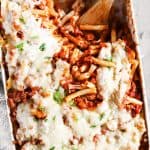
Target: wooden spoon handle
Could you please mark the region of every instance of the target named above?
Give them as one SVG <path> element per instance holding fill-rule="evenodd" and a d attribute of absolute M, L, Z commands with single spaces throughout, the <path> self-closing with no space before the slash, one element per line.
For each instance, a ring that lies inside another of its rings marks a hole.
<path fill-rule="evenodd" d="M 90 9 L 81 16 L 79 20 L 79 24 L 88 24 L 93 25 L 104 24 L 108 24 L 108 19 L 110 11 L 111 8 L 114 0 L 98 0 Z"/>

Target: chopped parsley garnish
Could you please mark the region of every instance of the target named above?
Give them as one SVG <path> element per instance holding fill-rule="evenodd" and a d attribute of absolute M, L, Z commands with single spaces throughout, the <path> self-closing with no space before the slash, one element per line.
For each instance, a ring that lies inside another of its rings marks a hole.
<path fill-rule="evenodd" d="M 39 51 L 44 51 L 46 48 L 46 44 L 44 43 L 42 43 L 39 48 L 41 50 Z"/>
<path fill-rule="evenodd" d="M 24 43 L 19 43 L 21 44 L 18 44 L 15 46 L 18 50 L 22 52 L 23 51 Z"/>
<path fill-rule="evenodd" d="M 72 117 L 75 122 L 79 122 L 77 121 L 79 120 L 77 115 L 73 114 L 73 116 Z"/>
<path fill-rule="evenodd" d="M 31 43 L 28 39 L 27 42 L 29 45 Z"/>
<path fill-rule="evenodd" d="M 55 121 L 56 120 L 56 116 L 53 116 L 52 120 Z"/>
<path fill-rule="evenodd" d="M 33 36 L 31 36 L 31 39 L 36 39 L 40 37 L 37 35 Z"/>
<path fill-rule="evenodd" d="M 39 106 L 38 109 L 39 110 L 43 112 L 47 111 L 45 110 L 47 109 L 43 106 Z"/>
<path fill-rule="evenodd" d="M 34 117 L 33 119 L 36 123 L 38 120 L 38 119 Z"/>
<path fill-rule="evenodd" d="M 41 69 L 37 68 L 37 72 L 40 72 L 40 70 Z"/>
<path fill-rule="evenodd" d="M 71 106 L 76 106 L 76 104 L 74 100 L 72 100 L 67 103 Z"/>
<path fill-rule="evenodd" d="M 53 57 L 45 56 L 47 57 L 43 57 L 46 59 L 51 59 Z"/>
<path fill-rule="evenodd" d="M 25 24 L 26 23 L 23 17 L 20 17 L 19 20 L 21 23 Z"/>
<path fill-rule="evenodd" d="M 112 62 L 113 60 L 112 56 L 104 59 L 107 61 L 108 61 Z"/>
<path fill-rule="evenodd" d="M 71 150 L 78 150 L 78 148 L 74 148 Z"/>
<path fill-rule="evenodd" d="M 105 114 L 104 112 L 99 115 L 99 119 L 100 121 L 104 118 Z"/>
<path fill-rule="evenodd" d="M 90 128 L 94 128 L 98 125 L 91 125 Z"/>
<path fill-rule="evenodd" d="M 47 122 L 49 120 L 47 118 L 43 121 Z"/>
<path fill-rule="evenodd" d="M 53 146 L 48 150 L 55 150 L 55 146 Z"/>
<path fill-rule="evenodd" d="M 53 96 L 54 100 L 59 104 L 62 104 L 64 96 L 60 90 L 59 88 L 58 91 L 57 89 Z"/>

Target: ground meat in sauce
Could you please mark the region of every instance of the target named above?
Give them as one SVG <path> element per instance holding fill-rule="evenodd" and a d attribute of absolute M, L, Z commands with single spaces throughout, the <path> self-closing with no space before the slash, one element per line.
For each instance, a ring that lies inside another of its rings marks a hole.
<path fill-rule="evenodd" d="M 87 63 L 86 64 L 90 65 L 91 59 L 90 61 L 91 52 L 88 48 L 90 47 L 90 45 L 97 42 L 97 37 L 95 33 L 94 34 L 89 32 L 84 34 L 77 26 L 73 31 L 73 33 L 66 33 L 65 28 L 59 28 L 59 30 L 55 32 L 58 33 L 64 36 L 65 36 L 67 42 L 63 44 L 66 45 L 70 43 L 71 43 L 71 45 L 68 50 L 66 50 L 62 49 L 59 53 L 55 55 L 53 60 L 52 60 L 55 66 L 55 60 L 60 59 L 62 59 L 72 64 L 70 57 L 72 54 L 74 48 L 76 47 L 81 48 L 81 51 L 86 53 L 75 63 L 75 64 L 79 66 L 80 68 L 81 64 Z M 23 91 L 19 91 L 12 89 L 11 88 L 8 92 L 8 102 L 11 109 L 12 122 L 14 122 L 14 124 L 18 124 L 14 121 L 16 121 L 15 116 L 16 118 L 16 108 L 19 103 L 25 103 L 31 99 L 33 95 L 37 92 L 39 92 L 39 87 L 34 87 L 36 88 L 28 88 Z M 74 99 L 75 103 L 78 108 L 83 109 L 94 110 L 103 100 L 102 96 L 92 94 L 90 95 L 86 95 L 81 97 L 77 97 Z M 131 88 L 128 94 L 129 96 L 134 97 L 138 99 L 141 99 L 141 91 L 137 88 L 138 84 L 133 82 L 131 86 Z M 63 81 L 62 85 L 67 92 L 70 93 L 77 91 L 75 90 L 69 91 L 68 88 L 68 84 L 77 82 L 78 81 L 72 77 L 74 76 L 71 76 L 68 81 Z M 131 111 L 133 117 L 135 117 L 140 112 L 142 108 L 138 106 L 130 105 L 125 107 Z M 32 139 L 29 141 L 33 144 L 38 145 L 42 145 L 43 141 L 40 139 Z M 45 7 L 45 1 L 43 1 L 40 5 L 36 5 L 35 8 L 43 10 Z M 24 33 L 20 30 L 17 33 L 17 37 L 21 39 L 25 38 L 24 37 Z M 90 79 L 88 80 L 92 82 L 92 83 L 96 84 L 96 81 L 94 73 Z M 95 135 L 92 140 L 96 143 L 99 139 L 99 135 Z M 83 137 L 79 138 L 74 137 L 75 140 L 76 138 L 79 142 L 79 144 L 83 144 Z M 69 124 L 66 116 L 63 116 L 63 120 L 65 125 Z M 101 133 L 106 135 L 106 131 L 107 131 L 105 127 L 102 127 Z M 102 47 L 106 47 L 105 43 L 98 42 L 101 48 Z M 55 23 L 59 24 L 59 20 L 55 18 L 53 19 Z M 17 30 L 21 29 L 15 24 L 14 25 Z M 97 53 L 93 55 L 97 58 Z M 17 80 L 16 76 L 13 77 Z M 71 140 L 71 144 L 73 144 L 72 142 Z M 45 96 L 44 94 L 43 97 Z M 18 127 L 17 125 L 16 128 Z"/>

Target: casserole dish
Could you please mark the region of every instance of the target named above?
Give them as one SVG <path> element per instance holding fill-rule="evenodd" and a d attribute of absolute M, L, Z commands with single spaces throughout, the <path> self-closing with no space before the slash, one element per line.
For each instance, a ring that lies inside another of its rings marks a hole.
<path fill-rule="evenodd" d="M 16 145 L 16 149 L 28 150 L 32 149 L 51 150 L 73 150 L 77 149 L 82 150 L 117 149 L 115 150 L 141 149 L 145 150 L 149 148 L 148 135 L 149 132 L 147 111 L 147 104 L 140 57 L 138 47 L 132 8 L 131 1 L 114 1 L 114 4 L 108 25 L 78 25 L 78 19 L 88 8 L 90 4 L 81 0 L 73 2 L 70 1 L 64 5 L 58 1 L 53 2 L 49 0 L 43 1 L 16 1 L 18 0 L 8 1 L 6 0 L 1 2 L 2 27 L 2 37 L 4 42 L 2 42 L 2 69 L 6 99 L 10 108 L 10 115 L 13 128 L 14 142 Z"/>

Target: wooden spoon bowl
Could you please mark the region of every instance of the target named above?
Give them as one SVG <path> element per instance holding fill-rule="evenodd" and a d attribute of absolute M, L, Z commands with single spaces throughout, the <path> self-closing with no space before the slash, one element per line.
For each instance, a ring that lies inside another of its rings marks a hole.
<path fill-rule="evenodd" d="M 99 0 L 90 8 L 89 8 L 87 12 L 86 12 L 80 17 L 79 22 L 80 25 L 88 24 L 89 25 L 101 25 L 108 24 L 108 20 L 111 8 L 114 0 Z"/>

